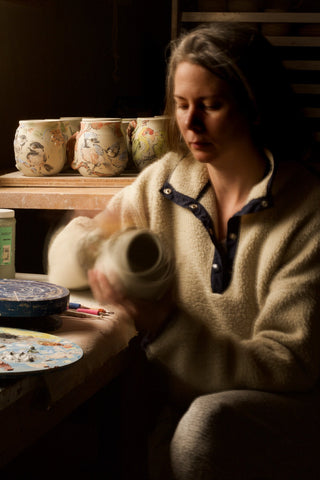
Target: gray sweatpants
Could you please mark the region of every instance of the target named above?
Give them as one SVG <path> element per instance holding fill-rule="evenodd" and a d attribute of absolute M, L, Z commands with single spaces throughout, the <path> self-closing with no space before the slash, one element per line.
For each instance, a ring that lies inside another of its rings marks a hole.
<path fill-rule="evenodd" d="M 235 390 L 201 396 L 194 400 L 188 409 L 182 416 L 171 407 L 164 408 L 149 439 L 149 475 L 152 480 L 315 480 L 320 479 L 320 390 L 310 393 L 284 395 L 258 391 L 242 390 Z"/>

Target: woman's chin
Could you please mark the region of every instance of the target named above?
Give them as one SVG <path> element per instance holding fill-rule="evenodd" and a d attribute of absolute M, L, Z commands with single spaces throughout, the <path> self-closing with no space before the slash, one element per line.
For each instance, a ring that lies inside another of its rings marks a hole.
<path fill-rule="evenodd" d="M 214 159 L 214 155 L 212 152 L 198 151 L 200 150 L 195 151 L 193 149 L 191 152 L 193 156 L 195 159 L 196 160 L 201 163 L 211 163 Z"/>

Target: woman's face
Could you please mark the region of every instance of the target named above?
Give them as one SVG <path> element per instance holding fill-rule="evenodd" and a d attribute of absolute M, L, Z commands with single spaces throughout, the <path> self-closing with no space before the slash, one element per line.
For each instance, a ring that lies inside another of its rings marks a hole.
<path fill-rule="evenodd" d="M 232 158 L 238 149 L 252 141 L 249 124 L 245 116 L 239 109 L 230 88 L 226 82 L 199 65 L 184 61 L 178 65 L 174 78 L 174 95 L 176 120 L 181 133 L 188 147 L 196 159 L 201 162 L 215 164 L 219 159 Z"/>

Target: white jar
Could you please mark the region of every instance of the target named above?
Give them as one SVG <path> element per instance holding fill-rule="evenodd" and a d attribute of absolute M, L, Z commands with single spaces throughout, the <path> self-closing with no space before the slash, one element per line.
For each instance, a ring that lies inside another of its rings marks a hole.
<path fill-rule="evenodd" d="M 43 120 L 20 120 L 19 125 L 16 131 L 14 141 L 14 151 L 16 164 L 16 168 L 22 172 L 25 176 L 32 177 L 38 177 L 55 175 L 61 171 L 66 163 L 66 143 L 67 139 L 63 134 L 61 128 L 63 123 L 58 119 L 45 119 Z"/>
<path fill-rule="evenodd" d="M 105 177 L 116 176 L 123 172 L 128 162 L 128 155 L 126 146 L 126 142 L 121 130 L 121 119 L 107 120 L 98 118 L 94 119 L 82 119 L 80 131 L 76 133 L 76 141 L 74 151 L 74 158 L 71 164 L 71 168 L 78 170 L 81 175 L 86 176 Z"/>
<path fill-rule="evenodd" d="M 133 161 L 139 171 L 142 171 L 145 167 L 163 156 L 167 150 L 167 145 L 165 139 L 165 124 L 167 117 L 165 116 L 158 116 L 152 117 L 137 118 L 137 123 L 136 127 L 132 133 L 131 139 L 132 143 L 132 155 Z"/>
<path fill-rule="evenodd" d="M 8 209 L 0 209 L 0 278 L 15 278 L 15 225 L 16 223 L 14 210 Z"/>
<path fill-rule="evenodd" d="M 172 283 L 175 269 L 174 266 L 174 260 L 168 248 L 166 248 L 159 236 L 147 229 L 141 229 L 132 227 L 115 233 L 108 238 L 101 247 L 101 250 L 96 262 L 95 267 L 106 275 L 114 288 L 126 293 L 130 298 L 136 298 L 154 300 L 160 299 L 168 289 Z"/>

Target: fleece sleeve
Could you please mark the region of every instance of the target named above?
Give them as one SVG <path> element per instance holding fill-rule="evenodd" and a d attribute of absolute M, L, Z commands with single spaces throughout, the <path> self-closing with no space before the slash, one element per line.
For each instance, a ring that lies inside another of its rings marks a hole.
<path fill-rule="evenodd" d="M 149 178 L 156 179 L 157 186 L 159 178 L 151 173 L 156 166 L 151 165 L 144 170 L 130 186 L 123 188 L 106 206 L 105 211 L 94 218 L 90 218 L 82 216 L 74 218 L 64 227 L 55 233 L 49 244 L 47 261 L 49 281 L 72 289 L 88 288 L 87 270 L 94 265 L 95 261 L 99 254 L 102 244 L 110 234 L 132 226 L 148 228 L 150 219 L 150 212 L 154 206 L 153 191 L 156 195 L 159 190 L 153 188 Z"/>

